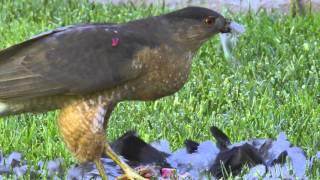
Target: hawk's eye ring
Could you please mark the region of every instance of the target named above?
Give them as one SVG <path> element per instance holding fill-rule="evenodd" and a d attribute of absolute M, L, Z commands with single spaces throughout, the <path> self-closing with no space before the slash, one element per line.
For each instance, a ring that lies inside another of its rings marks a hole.
<path fill-rule="evenodd" d="M 213 16 L 209 16 L 205 18 L 205 23 L 209 25 L 213 24 L 215 22 L 215 18 Z"/>

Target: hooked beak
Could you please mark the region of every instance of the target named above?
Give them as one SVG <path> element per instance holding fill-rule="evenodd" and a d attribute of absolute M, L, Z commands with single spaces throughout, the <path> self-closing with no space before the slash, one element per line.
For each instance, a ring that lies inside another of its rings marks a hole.
<path fill-rule="evenodd" d="M 228 19 L 226 19 L 225 22 L 224 26 L 220 31 L 220 33 L 237 33 L 241 34 L 245 32 L 246 30 L 244 26 Z"/>
<path fill-rule="evenodd" d="M 224 25 L 222 29 L 220 29 L 220 33 L 230 33 L 231 31 L 231 26 L 230 28 L 231 20 L 227 19 L 225 19 L 225 21 Z"/>

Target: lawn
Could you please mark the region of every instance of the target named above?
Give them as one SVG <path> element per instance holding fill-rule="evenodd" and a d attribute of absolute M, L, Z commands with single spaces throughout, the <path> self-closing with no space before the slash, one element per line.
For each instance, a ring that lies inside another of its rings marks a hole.
<path fill-rule="evenodd" d="M 170 141 L 174 149 L 181 147 L 185 139 L 189 138 L 199 141 L 213 139 L 209 132 L 209 126 L 214 125 L 224 130 L 230 137 L 233 142 L 254 138 L 275 138 L 280 131 L 285 132 L 292 143 L 303 148 L 308 156 L 314 156 L 320 149 L 320 80 L 320 15 L 316 14 L 293 18 L 275 13 L 267 14 L 261 12 L 257 14 L 239 15 L 226 15 L 246 26 L 247 32 L 240 38 L 239 43 L 234 52 L 238 61 L 238 65 L 225 59 L 218 37 L 213 38 L 199 49 L 198 53 L 194 58 L 192 71 L 188 82 L 181 91 L 172 96 L 163 98 L 154 102 L 124 102 L 120 103 L 110 119 L 110 127 L 108 131 L 108 140 L 113 140 L 128 130 L 136 129 L 144 140 L 151 141 L 165 138 Z M 25 40 L 38 33 L 62 26 L 72 24 L 94 22 L 124 22 L 153 15 L 158 15 L 169 10 L 157 7 L 136 7 L 132 5 L 120 6 L 93 4 L 83 1 L 37 0 L 0 0 L 0 49 L 7 47 Z M 51 112 L 44 114 L 27 114 L 2 118 L 0 122 L 0 149 L 6 154 L 15 151 L 22 152 L 28 161 L 35 164 L 40 160 L 50 160 L 59 157 L 63 157 L 67 167 L 76 162 L 64 145 L 58 133 L 56 121 L 57 112 Z M 319 166 L 313 170 L 313 177 L 317 174 Z"/>

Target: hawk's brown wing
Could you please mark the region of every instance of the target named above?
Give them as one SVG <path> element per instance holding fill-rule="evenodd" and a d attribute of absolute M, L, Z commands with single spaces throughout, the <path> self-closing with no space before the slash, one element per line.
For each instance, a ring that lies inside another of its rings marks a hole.
<path fill-rule="evenodd" d="M 146 40 L 130 29 L 124 28 L 120 25 L 100 24 L 90 24 L 88 25 L 77 25 L 59 29 L 39 35 L 32 39 L 11 47 L 0 52 L 0 100 L 27 99 L 33 97 L 51 95 L 74 95 L 111 88 L 121 83 L 137 77 L 141 70 L 132 68 L 132 63 L 135 52 L 146 46 L 154 46 L 150 40 Z M 116 47 L 112 47 L 112 39 L 119 39 L 119 43 Z"/>

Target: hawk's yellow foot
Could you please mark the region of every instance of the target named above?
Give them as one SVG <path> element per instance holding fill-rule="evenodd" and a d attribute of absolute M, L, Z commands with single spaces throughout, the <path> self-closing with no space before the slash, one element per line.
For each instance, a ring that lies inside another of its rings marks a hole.
<path fill-rule="evenodd" d="M 112 150 L 108 143 L 106 143 L 106 149 L 105 151 L 108 156 L 120 166 L 123 171 L 124 171 L 125 175 L 118 178 L 119 179 L 123 179 L 138 180 L 147 180 L 141 176 L 137 173 L 129 166 L 123 161 L 119 158 L 117 154 Z"/>
<path fill-rule="evenodd" d="M 99 158 L 95 160 L 96 167 L 98 170 L 100 175 L 103 180 L 107 180 L 108 178 L 105 170 L 104 167 L 103 163 L 102 163 L 100 158 Z"/>

